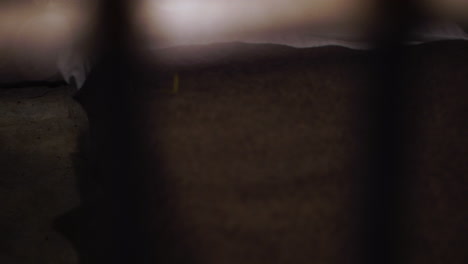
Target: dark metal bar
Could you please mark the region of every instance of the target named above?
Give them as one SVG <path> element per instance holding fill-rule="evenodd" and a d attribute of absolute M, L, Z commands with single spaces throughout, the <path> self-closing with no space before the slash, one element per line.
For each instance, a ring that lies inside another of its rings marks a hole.
<path fill-rule="evenodd" d="M 411 27 L 411 21 L 414 9 L 410 1 L 387 0 L 380 2 L 381 20 L 374 35 L 375 49 L 372 53 L 371 66 L 372 84 L 369 88 L 367 106 L 369 126 L 368 170 L 365 180 L 365 206 L 363 227 L 364 231 L 364 263 L 394 264 L 400 262 L 402 258 L 402 237 L 403 231 L 401 223 L 404 212 L 403 197 L 404 189 L 404 161 L 406 150 L 405 106 L 408 100 L 408 87 L 405 87 L 403 80 L 404 66 L 402 61 L 404 57 L 404 48 L 401 46 Z"/>
<path fill-rule="evenodd" d="M 122 0 L 100 0 L 100 11 L 96 31 L 96 40 L 94 53 L 95 65 L 84 86 L 75 97 L 82 104 L 88 115 L 90 126 L 90 146 L 93 159 L 93 176 L 100 186 L 102 193 L 100 198 L 91 201 L 89 207 L 93 208 L 89 218 L 97 218 L 98 226 L 97 230 L 104 236 L 102 247 L 98 251 L 96 259 L 98 263 L 110 263 L 121 264 L 147 263 L 147 247 L 144 223 L 144 180 L 142 171 L 141 146 L 139 139 L 139 108 L 135 84 L 139 78 L 138 71 L 134 67 L 136 63 L 132 55 L 131 41 L 132 37 L 129 15 L 132 1 Z"/>

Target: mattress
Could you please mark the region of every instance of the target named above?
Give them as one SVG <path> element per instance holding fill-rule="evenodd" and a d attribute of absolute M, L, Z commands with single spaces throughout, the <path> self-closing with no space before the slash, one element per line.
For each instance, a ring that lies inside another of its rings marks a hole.
<path fill-rule="evenodd" d="M 95 149 L 91 149 L 90 163 L 96 166 L 97 189 L 120 199 L 107 199 L 105 195 L 86 200 L 91 208 L 110 205 L 95 200 L 115 201 L 120 209 L 121 193 L 111 188 L 145 185 L 141 187 L 148 200 L 122 203 L 132 208 L 145 206 L 144 233 L 152 237 L 148 243 L 135 239 L 127 239 L 118 232 L 123 245 L 130 240 L 132 248 L 143 248 L 156 255 L 151 263 L 218 263 L 271 264 L 348 263 L 359 251 L 362 220 L 358 208 L 362 208 L 359 196 L 368 162 L 369 127 L 364 123 L 369 113 L 363 113 L 363 104 L 373 83 L 369 83 L 369 70 L 372 53 L 335 47 L 301 49 L 279 45 L 243 44 L 236 43 L 172 48 L 163 51 L 170 53 L 161 69 L 149 67 L 149 78 L 134 82 L 132 74 L 115 76 L 115 72 L 106 67 L 96 66 L 76 98 L 88 112 Z M 446 217 L 461 213 L 463 192 L 460 183 L 467 168 L 463 159 L 467 142 L 463 136 L 467 75 L 468 44 L 461 40 L 407 47 L 401 62 L 401 76 L 415 76 L 405 83 L 415 96 L 401 105 L 405 120 L 413 130 L 408 131 L 412 136 L 402 178 L 411 182 L 404 204 L 411 216 L 405 215 L 401 236 L 408 242 L 408 253 L 401 262 L 414 263 L 459 263 L 465 252 L 459 247 L 445 246 L 456 244 L 464 238 L 458 229 L 463 223 L 463 217 Z M 171 90 L 174 71 L 178 73 L 180 81 L 179 89 Z M 126 175 L 129 160 L 134 160 L 139 170 Z M 101 250 L 103 245 L 89 235 L 91 247 Z M 125 151 L 141 146 L 141 155 Z M 103 221 L 103 229 L 108 225 L 109 221 Z M 125 227 L 132 226 L 121 220 Z"/>

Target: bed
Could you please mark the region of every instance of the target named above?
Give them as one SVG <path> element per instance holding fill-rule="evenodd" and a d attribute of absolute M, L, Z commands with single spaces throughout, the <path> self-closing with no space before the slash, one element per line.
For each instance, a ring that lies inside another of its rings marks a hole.
<path fill-rule="evenodd" d="M 59 74 L 57 78 L 69 82 L 75 89 L 75 97 L 87 111 L 91 130 L 83 135 L 80 156 L 87 165 L 77 178 L 83 206 L 68 224 L 69 236 L 83 260 L 90 259 L 100 263 L 144 263 L 150 259 L 157 263 L 255 264 L 260 263 L 348 263 L 359 257 L 361 232 L 360 195 L 367 162 L 363 148 L 369 144 L 362 105 L 368 89 L 375 54 L 367 51 L 371 43 L 350 34 L 288 30 L 218 39 L 176 38 L 171 41 L 159 42 L 152 29 L 150 20 L 143 20 L 144 28 L 151 29 L 144 33 L 144 52 L 148 62 L 142 75 L 126 65 L 97 65 L 77 47 L 69 46 L 58 54 L 46 76 Z M 463 235 L 458 228 L 464 225 L 464 188 L 461 183 L 467 173 L 465 125 L 468 48 L 466 33 L 453 23 L 436 23 L 416 30 L 405 43 L 401 77 L 416 95 L 410 103 L 403 106 L 406 119 L 414 134 L 405 174 L 412 176 L 414 187 L 405 201 L 411 214 L 402 233 L 403 240 L 415 247 L 403 248 L 407 263 L 464 263 Z M 73 237 L 77 229 L 83 233 Z M 144 79 L 131 79 L 143 75 Z"/>

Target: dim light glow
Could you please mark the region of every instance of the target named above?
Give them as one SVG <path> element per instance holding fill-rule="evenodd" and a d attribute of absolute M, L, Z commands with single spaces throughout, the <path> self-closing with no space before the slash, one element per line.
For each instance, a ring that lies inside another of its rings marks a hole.
<path fill-rule="evenodd" d="M 91 24 L 90 5 L 87 5 L 88 0 L 74 1 L 50 0 L 45 1 L 38 0 L 33 2 L 25 3 L 20 2 L 7 5 L 0 3 L 0 58 L 4 66 L 0 70 L 8 68 L 8 70 L 20 75 L 26 79 L 44 79 L 53 76 L 57 71 L 57 58 L 64 50 L 71 49 L 79 43 Z"/>
<path fill-rule="evenodd" d="M 239 0 L 235 1 L 231 0 L 143 0 L 137 15 L 139 22 L 139 29 L 151 38 L 167 45 L 183 45 L 201 43 L 234 41 L 283 30 L 296 30 L 311 26 L 317 28 L 340 24 L 340 28 L 346 28 L 347 32 L 352 23 L 358 24 L 365 20 L 371 6 L 371 0 Z"/>

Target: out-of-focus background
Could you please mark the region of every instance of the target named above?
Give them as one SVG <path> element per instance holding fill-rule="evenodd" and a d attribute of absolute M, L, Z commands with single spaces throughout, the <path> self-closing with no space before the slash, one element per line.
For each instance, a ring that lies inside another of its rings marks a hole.
<path fill-rule="evenodd" d="M 330 1 L 316 0 L 311 1 L 299 0 L 292 1 L 280 0 L 229 1 L 217 0 L 141 0 L 132 2 L 133 25 L 140 36 L 138 45 L 153 47 L 161 47 L 237 41 L 247 41 L 257 43 L 273 42 L 290 43 L 303 43 L 309 38 L 349 40 L 366 40 L 366 32 L 374 25 L 377 1 L 367 0 L 334 0 Z M 92 32 L 95 24 L 97 1 L 83 0 L 11 0 L 0 2 L 0 83 L 10 83 L 22 81 L 53 80 L 60 79 L 58 65 L 71 56 L 81 52 L 86 54 L 92 42 Z M 467 24 L 468 2 L 461 0 L 419 0 L 422 12 L 437 21 Z"/>
<path fill-rule="evenodd" d="M 170 57 L 156 68 L 144 87 L 148 118 L 144 131 L 147 150 L 161 171 L 152 183 L 160 184 L 149 196 L 158 203 L 147 208 L 155 222 L 149 231 L 157 242 L 151 249 L 159 253 L 159 263 L 247 264 L 270 263 L 275 264 L 350 263 L 359 250 L 360 200 L 362 146 L 366 143 L 360 110 L 369 84 L 371 53 L 340 47 L 296 48 L 264 43 L 259 40 L 277 40 L 288 34 L 302 36 L 306 32 L 354 41 L 364 39 L 375 18 L 375 2 L 368 0 L 249 0 L 236 1 L 192 0 L 134 1 L 133 24 L 143 46 L 174 46 L 248 39 L 257 44 L 237 43 L 168 48 L 154 57 Z M 89 120 L 82 107 L 74 100 L 71 85 L 48 87 L 49 83 L 61 79 L 58 70 L 62 58 L 92 46 L 96 2 L 81 0 L 12 0 L 0 2 L 0 173 L 0 264 L 75 264 L 106 263 L 106 249 L 112 237 L 103 234 L 94 220 L 84 217 L 82 206 L 103 198 L 100 188 L 107 183 L 97 183 L 92 171 L 95 154 L 89 152 Z M 404 203 L 406 211 L 402 228 L 402 264 L 466 264 L 466 209 L 467 142 L 468 43 L 460 39 L 405 47 L 400 76 L 415 97 L 403 109 L 412 136 L 405 162 L 409 188 Z M 460 0 L 420 0 L 425 17 L 466 25 L 468 1 Z M 100 105 L 107 98 L 92 98 L 93 91 L 112 84 L 101 83 L 82 90 L 81 97 Z M 23 84 L 29 81 L 45 81 L 42 86 Z"/>
<path fill-rule="evenodd" d="M 16 1 L 0 1 L 0 83 L 10 83 L 26 81 L 52 81 L 58 79 L 58 60 L 72 49 L 84 48 L 84 42 L 89 41 L 89 31 L 93 23 L 93 1 L 83 0 L 76 1 L 60 0 L 20 0 Z"/>

